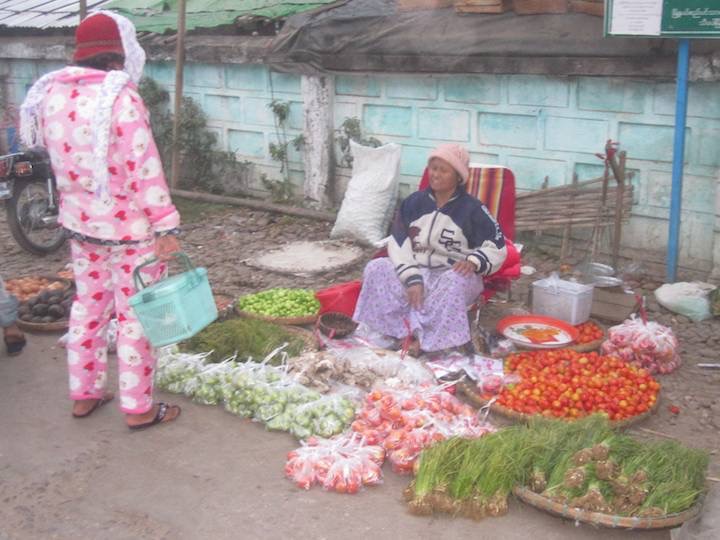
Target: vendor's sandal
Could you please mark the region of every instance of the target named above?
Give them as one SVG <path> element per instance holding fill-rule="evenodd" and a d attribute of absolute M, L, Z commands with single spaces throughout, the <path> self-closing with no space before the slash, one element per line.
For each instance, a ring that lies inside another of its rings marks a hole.
<path fill-rule="evenodd" d="M 170 405 L 164 402 L 160 402 L 154 418 L 151 421 L 135 425 L 128 424 L 129 429 L 134 430 L 141 430 L 149 428 L 158 424 L 171 422 L 177 419 L 181 413 L 181 408 L 177 405 Z M 174 415 L 169 411 L 177 411 Z"/>
<path fill-rule="evenodd" d="M 95 400 L 94 404 L 85 412 L 81 414 L 78 414 L 74 412 L 71 414 L 75 418 L 84 418 L 89 416 L 99 408 L 104 405 L 108 403 L 114 399 L 114 394 L 109 393 L 99 399 Z"/>
<path fill-rule="evenodd" d="M 421 350 L 419 341 L 417 339 L 413 339 L 408 346 L 407 352 L 411 357 L 415 358 L 419 358 L 424 352 Z"/>
<path fill-rule="evenodd" d="M 23 337 L 14 337 L 10 339 L 5 336 L 4 340 L 6 351 L 8 356 L 14 356 L 19 354 L 24 348 L 26 344 L 26 339 Z"/>
<path fill-rule="evenodd" d="M 471 340 L 463 345 L 457 347 L 458 352 L 464 355 L 469 357 L 473 357 L 477 352 L 474 344 Z"/>

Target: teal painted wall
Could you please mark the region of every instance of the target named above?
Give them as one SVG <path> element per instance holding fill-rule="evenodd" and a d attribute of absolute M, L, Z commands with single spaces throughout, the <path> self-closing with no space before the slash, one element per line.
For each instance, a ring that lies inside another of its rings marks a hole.
<path fill-rule="evenodd" d="M 619 141 L 628 154 L 628 168 L 634 172 L 635 203 L 632 220 L 624 236 L 625 245 L 662 249 L 666 242 L 670 190 L 674 109 L 674 84 L 609 78 L 567 78 L 517 75 L 435 76 L 360 75 L 335 77 L 334 115 L 336 128 L 348 117 L 360 118 L 365 135 L 402 145 L 401 194 L 414 190 L 429 152 L 438 142 L 453 141 L 467 146 L 475 162 L 503 164 L 515 170 L 519 190 L 535 190 L 547 176 L 551 186 L 569 183 L 575 172 L 583 180 L 602 174 L 602 163 L 594 154 L 603 150 L 606 139 Z M 279 179 L 279 165 L 271 159 L 267 146 L 277 138 L 273 115 L 268 106 L 273 99 L 289 103 L 288 140 L 303 132 L 302 101 L 299 76 L 271 72 L 263 65 L 187 65 L 184 92 L 198 101 L 207 113 L 211 128 L 218 134 L 221 147 L 235 152 L 239 159 L 254 162 L 257 170 Z M 682 254 L 695 259 L 711 261 L 716 214 L 720 212 L 717 182 L 720 154 L 720 83 L 692 83 L 690 90 L 683 199 Z M 19 102 L 31 81 L 59 64 L 12 61 L 0 67 L 0 75 L 6 74 L 12 101 Z M 175 72 L 171 64 L 150 63 L 145 72 L 172 91 Z M 302 153 L 289 148 L 291 178 L 299 187 L 303 180 Z"/>
<path fill-rule="evenodd" d="M 234 152 L 238 160 L 256 163 L 256 174 L 266 173 L 269 178 L 279 180 L 281 176 L 280 164 L 269 156 L 269 143 L 278 141 L 278 132 L 275 127 L 274 116 L 269 106 L 273 99 L 290 103 L 290 114 L 285 126 L 288 141 L 302 133 L 303 123 L 299 76 L 273 73 L 261 65 L 220 65 L 188 64 L 184 75 L 184 95 L 193 98 L 206 112 L 210 129 L 218 135 L 219 148 Z M 12 59 L 0 68 L 0 75 L 6 75 L 11 103 L 19 104 L 33 81 L 46 72 L 63 67 L 62 63 L 34 63 Z M 170 91 L 172 103 L 175 80 L 174 65 L 166 63 L 147 63 L 145 73 Z M 303 176 L 302 152 L 296 151 L 290 143 L 288 151 L 290 178 L 298 186 L 302 186 Z M 260 188 L 259 182 L 250 187 Z"/>
<path fill-rule="evenodd" d="M 247 65 L 187 64 L 184 75 L 184 94 L 191 97 L 202 106 L 208 117 L 208 124 L 217 135 L 220 148 L 234 152 L 238 160 L 255 163 L 256 179 L 261 172 L 276 180 L 281 179 L 280 164 L 271 158 L 269 150 L 270 143 L 278 143 L 279 131 L 275 126 L 275 117 L 269 106 L 273 99 L 290 104 L 290 110 L 285 129 L 288 142 L 302 133 L 303 123 L 299 76 L 271 72 L 262 65 Z M 144 74 L 154 79 L 172 92 L 174 88 L 174 66 L 163 63 L 148 63 Z M 288 150 L 290 178 L 299 188 L 303 180 L 303 168 L 302 155 L 289 143 Z M 249 187 L 259 188 L 260 184 L 256 182 Z"/>
<path fill-rule="evenodd" d="M 667 240 L 667 221 L 670 194 L 674 109 L 674 84 L 610 78 L 569 78 L 511 75 L 483 75 L 479 76 L 379 76 L 373 77 L 337 76 L 335 116 L 337 126 L 349 115 L 361 118 L 365 132 L 385 142 L 397 142 L 403 146 L 401 166 L 404 194 L 413 189 L 423 170 L 429 150 L 441 141 L 455 141 L 468 147 L 473 161 L 505 165 L 515 171 L 519 191 L 538 189 L 547 175 L 550 186 L 570 183 L 575 172 L 581 180 L 599 176 L 603 170 L 602 162 L 594 154 L 603 151 L 606 139 L 618 140 L 628 155 L 628 169 L 634 172 L 635 202 L 633 217 L 624 235 L 624 244 L 630 247 L 663 249 Z M 688 112 L 681 236 L 683 256 L 711 262 L 716 212 L 720 213 L 716 199 L 718 171 L 720 164 L 720 83 L 692 83 L 690 91 L 690 103 Z"/>

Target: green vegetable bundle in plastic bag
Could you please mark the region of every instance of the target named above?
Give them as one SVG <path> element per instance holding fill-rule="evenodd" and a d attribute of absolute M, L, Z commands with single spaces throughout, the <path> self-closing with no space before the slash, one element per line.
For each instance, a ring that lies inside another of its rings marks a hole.
<path fill-rule="evenodd" d="M 205 365 L 206 353 L 196 354 L 181 353 L 174 347 L 162 349 L 158 359 L 155 374 L 155 384 L 161 390 L 173 393 L 185 393 L 187 384 L 193 380 Z"/>

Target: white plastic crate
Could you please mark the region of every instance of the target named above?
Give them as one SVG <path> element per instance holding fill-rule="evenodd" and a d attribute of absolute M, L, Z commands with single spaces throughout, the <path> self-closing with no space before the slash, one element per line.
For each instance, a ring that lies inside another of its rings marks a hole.
<path fill-rule="evenodd" d="M 593 293 L 594 286 L 567 281 L 552 277 L 536 281 L 532 285 L 532 313 L 550 316 L 567 322 L 573 325 L 581 324 L 589 319 L 592 305 Z"/>

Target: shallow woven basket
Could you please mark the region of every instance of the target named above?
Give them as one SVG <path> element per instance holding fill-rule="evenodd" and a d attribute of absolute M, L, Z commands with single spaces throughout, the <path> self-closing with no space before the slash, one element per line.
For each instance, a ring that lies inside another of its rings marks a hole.
<path fill-rule="evenodd" d="M 46 323 L 41 323 L 25 321 L 18 318 L 16 322 L 17 326 L 22 330 L 29 333 L 38 332 L 56 332 L 68 330 L 69 320 L 66 318 Z M 57 290 L 64 293 L 74 286 L 74 281 L 60 276 L 44 275 L 36 275 L 34 276 L 21 276 L 24 277 L 34 277 L 45 278 L 52 282 L 59 282 L 63 284 L 63 287 Z M 19 278 L 10 278 L 13 279 L 21 279 Z"/>
<path fill-rule="evenodd" d="M 318 320 L 318 327 L 322 333 L 330 338 L 340 338 L 345 337 L 355 331 L 358 325 L 352 320 L 353 319 L 342 313 L 336 312 L 328 312 L 321 315 Z"/>
<path fill-rule="evenodd" d="M 256 314 L 243 311 L 235 307 L 235 311 L 239 316 L 244 317 L 257 319 L 282 325 L 307 325 L 314 324 L 318 318 L 317 314 L 300 317 L 273 317 Z"/>
<path fill-rule="evenodd" d="M 42 278 L 47 280 L 51 282 L 61 282 L 64 286 L 61 290 L 65 291 L 73 285 L 73 280 L 62 276 L 57 275 L 41 274 L 37 274 L 33 275 L 28 275 L 8 278 L 4 280 L 6 283 L 12 281 L 29 278 Z"/>
<path fill-rule="evenodd" d="M 591 322 L 595 323 L 597 326 L 603 330 L 603 337 L 599 339 L 594 341 L 581 344 L 577 344 L 564 347 L 581 353 L 594 351 L 598 350 L 607 337 L 607 328 L 596 320 L 591 319 Z"/>
<path fill-rule="evenodd" d="M 41 278 L 46 279 L 51 282 L 57 282 L 62 283 L 63 287 L 55 290 L 61 291 L 64 293 L 69 289 L 74 286 L 74 281 L 66 278 L 54 275 L 37 274 L 39 275 L 34 275 L 24 276 L 9 278 L 5 280 L 6 283 L 20 279 L 27 278 Z M 37 293 L 38 295 L 42 290 Z"/>
<path fill-rule="evenodd" d="M 489 402 L 476 392 L 472 384 L 466 380 L 462 380 L 457 383 L 457 387 L 465 396 L 470 402 L 479 408 L 486 406 Z M 496 402 L 490 405 L 490 410 L 508 419 L 525 422 L 529 420 L 533 416 L 509 409 Z M 610 421 L 610 425 L 614 428 L 623 428 L 640 422 L 656 411 L 660 400 L 659 395 L 652 408 L 641 414 L 622 420 L 614 421 Z M 562 419 L 568 421 L 573 421 L 570 419 Z"/>
<path fill-rule="evenodd" d="M 594 341 L 581 344 L 572 345 L 563 347 L 580 353 L 588 352 L 597 351 L 605 340 L 605 337 Z"/>
<path fill-rule="evenodd" d="M 51 332 L 58 332 L 67 330 L 69 325 L 69 319 L 62 319 L 47 323 L 38 323 L 25 321 L 17 319 L 16 323 L 19 328 L 26 332 L 33 333 L 42 332 L 40 333 Z"/>
<path fill-rule="evenodd" d="M 294 326 L 287 326 L 284 330 L 290 334 L 297 337 L 303 341 L 305 345 L 304 350 L 307 351 L 316 351 L 320 348 L 317 340 L 313 332 L 309 330 L 300 327 Z"/>
<path fill-rule="evenodd" d="M 682 512 L 659 517 L 632 517 L 606 514 L 570 507 L 566 504 L 559 503 L 523 487 L 514 487 L 513 494 L 520 500 L 532 506 L 557 516 L 597 526 L 625 529 L 661 529 L 675 527 L 696 516 L 702 508 L 704 497 L 701 495 L 692 507 Z"/>

